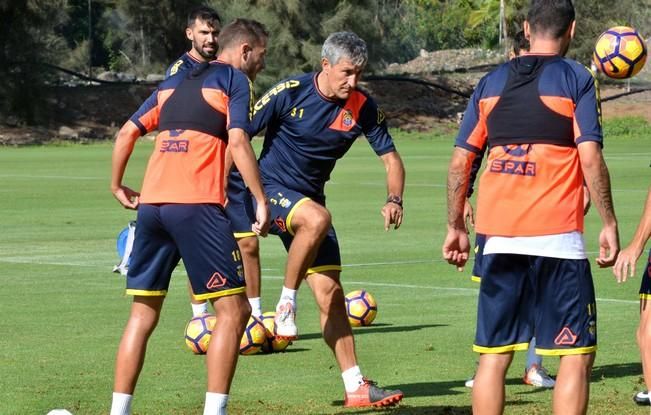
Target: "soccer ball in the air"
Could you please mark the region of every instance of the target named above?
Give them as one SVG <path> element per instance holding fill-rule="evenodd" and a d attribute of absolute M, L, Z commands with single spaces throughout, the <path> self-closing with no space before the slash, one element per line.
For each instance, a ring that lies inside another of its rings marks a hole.
<path fill-rule="evenodd" d="M 289 346 L 290 340 L 280 339 L 276 337 L 276 331 L 274 317 L 275 319 L 275 312 L 271 311 L 263 313 L 262 317 L 262 321 L 266 329 L 267 338 L 262 348 L 265 353 L 278 352 L 283 351 Z"/>
<path fill-rule="evenodd" d="M 185 330 L 185 342 L 192 352 L 196 354 L 205 354 L 207 351 L 213 329 L 216 323 L 216 317 L 211 314 L 204 314 L 202 315 L 193 317 L 188 323 Z"/>
<path fill-rule="evenodd" d="M 261 351 L 264 344 L 267 338 L 266 329 L 261 320 L 258 317 L 252 316 L 249 319 L 240 343 L 240 354 L 247 355 L 255 354 Z"/>
<path fill-rule="evenodd" d="M 600 35 L 595 45 L 593 60 L 599 71 L 612 78 L 621 79 L 630 78 L 639 72 L 644 65 L 647 57 L 647 51 L 645 42 L 642 36 L 633 28 L 624 26 L 618 26 L 609 29 Z"/>
<path fill-rule="evenodd" d="M 357 290 L 349 293 L 345 296 L 346 309 L 351 326 L 368 326 L 373 322 L 377 314 L 377 304 L 373 296 L 368 292 L 364 290 Z"/>

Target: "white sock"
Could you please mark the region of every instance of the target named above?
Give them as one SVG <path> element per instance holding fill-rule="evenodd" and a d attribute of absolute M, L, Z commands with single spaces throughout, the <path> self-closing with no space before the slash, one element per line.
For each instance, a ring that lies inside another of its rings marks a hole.
<path fill-rule="evenodd" d="M 133 395 L 129 394 L 119 393 L 114 392 L 112 396 L 112 403 L 111 408 L 110 415 L 131 415 L 131 406 Z"/>
<path fill-rule="evenodd" d="M 252 315 L 258 317 L 262 316 L 261 303 L 261 298 L 259 297 L 251 297 L 253 298 L 248 298 L 248 300 L 251 306 L 252 310 Z"/>
<path fill-rule="evenodd" d="M 356 365 L 346 370 L 341 374 L 343 379 L 346 392 L 352 392 L 356 391 L 363 382 L 363 377 L 360 368 Z"/>
<path fill-rule="evenodd" d="M 283 288 L 281 294 L 279 303 L 289 301 L 294 305 L 295 308 L 296 300 L 297 290 L 287 288 L 287 287 L 283 286 Z"/>
<path fill-rule="evenodd" d="M 204 411 L 203 415 L 227 415 L 227 408 L 226 410 L 229 394 L 223 394 L 210 392 L 206 392 Z"/>
<path fill-rule="evenodd" d="M 191 303 L 192 310 L 194 318 L 195 317 L 204 314 L 208 313 L 208 302 L 204 302 L 199 304 Z"/>

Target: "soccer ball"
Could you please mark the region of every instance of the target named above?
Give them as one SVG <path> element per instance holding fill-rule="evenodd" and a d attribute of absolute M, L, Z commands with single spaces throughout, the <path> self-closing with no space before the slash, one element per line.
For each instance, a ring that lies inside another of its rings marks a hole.
<path fill-rule="evenodd" d="M 373 322 L 377 314 L 377 304 L 373 296 L 368 292 L 364 290 L 357 290 L 349 293 L 345 296 L 346 309 L 351 326 L 368 326 Z"/>
<path fill-rule="evenodd" d="M 645 42 L 642 36 L 633 28 L 624 26 L 618 26 L 609 29 L 600 35 L 595 45 L 593 60 L 598 69 L 609 77 L 619 79 L 623 79 L 632 77 L 640 71 L 644 65 L 647 57 L 647 51 Z"/>
<path fill-rule="evenodd" d="M 284 351 L 288 346 L 290 342 L 289 340 L 281 339 L 276 338 L 275 320 L 275 312 L 271 311 L 272 312 L 265 312 L 262 316 L 262 321 L 266 329 L 266 333 L 267 339 L 263 345 L 262 349 L 265 353 L 278 352 Z"/>
<path fill-rule="evenodd" d="M 261 320 L 258 317 L 252 316 L 249 319 L 240 343 L 240 354 L 245 355 L 255 354 L 261 351 L 264 344 L 267 338 L 266 329 Z"/>
<path fill-rule="evenodd" d="M 207 351 L 211 336 L 212 331 L 216 323 L 216 317 L 211 314 L 205 314 L 193 317 L 188 323 L 185 330 L 185 343 L 192 352 L 196 354 L 205 354 Z"/>

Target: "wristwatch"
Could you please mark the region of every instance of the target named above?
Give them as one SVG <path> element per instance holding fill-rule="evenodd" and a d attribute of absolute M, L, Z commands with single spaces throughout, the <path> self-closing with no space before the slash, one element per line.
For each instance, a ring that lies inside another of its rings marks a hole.
<path fill-rule="evenodd" d="M 396 195 L 389 195 L 387 198 L 386 203 L 393 203 L 399 205 L 402 209 L 403 205 L 403 201 L 401 197 Z"/>

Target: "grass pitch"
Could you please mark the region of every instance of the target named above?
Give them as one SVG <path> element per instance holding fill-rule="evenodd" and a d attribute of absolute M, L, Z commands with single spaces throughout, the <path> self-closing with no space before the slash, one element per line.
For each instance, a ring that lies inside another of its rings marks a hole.
<path fill-rule="evenodd" d="M 109 413 L 115 352 L 129 311 L 130 297 L 124 297 L 124 278 L 110 272 L 117 259 L 115 237 L 135 213 L 122 209 L 109 193 L 110 143 L 0 149 L 0 317 L 0 414 L 44 414 L 55 408 L 66 408 L 75 414 L 105 414 Z M 379 313 L 373 326 L 355 329 L 359 363 L 364 373 L 384 386 L 403 389 L 406 397 L 400 407 L 381 413 L 410 414 L 470 414 L 470 392 L 462 384 L 474 371 L 476 357 L 472 352 L 478 286 L 469 279 L 471 264 L 460 274 L 442 260 L 440 251 L 445 231 L 445 178 L 453 141 L 450 135 L 433 136 L 395 133 L 397 145 L 406 165 L 405 222 L 399 231 L 384 232 L 380 211 L 386 196 L 383 166 L 363 139 L 339 163 L 327 188 L 328 203 L 340 241 L 344 268 L 342 278 L 346 292 L 365 287 L 378 299 Z M 231 414 L 303 414 L 374 413 L 343 409 L 343 386 L 336 362 L 319 334 L 317 310 L 308 287 L 299 292 L 298 322 L 301 336 L 285 353 L 240 357 L 228 407 Z M 183 342 L 183 329 L 191 314 L 182 268 L 174 276 L 159 326 L 152 337 L 134 401 L 134 414 L 201 414 L 205 383 L 204 359 L 189 352 Z M 649 408 L 636 408 L 630 397 L 643 386 L 635 335 L 638 319 L 639 276 L 623 285 L 617 285 L 610 271 L 593 267 L 599 310 L 599 350 L 594 370 L 589 413 L 594 414 L 644 414 Z M 638 222 L 649 183 L 649 125 L 637 119 L 607 123 L 605 153 L 611 174 L 622 243 L 627 245 Z M 551 392 L 522 385 L 524 353 L 517 354 L 507 379 L 507 414 L 550 414 Z M 281 288 L 285 254 L 280 240 L 272 235 L 261 242 L 264 311 L 273 309 Z M 124 183 L 138 188 L 152 144 L 143 142 L 137 145 Z M 595 257 L 600 222 L 594 209 L 587 216 L 586 239 L 591 256 Z M 545 365 L 555 374 L 559 360 L 546 357 Z"/>

